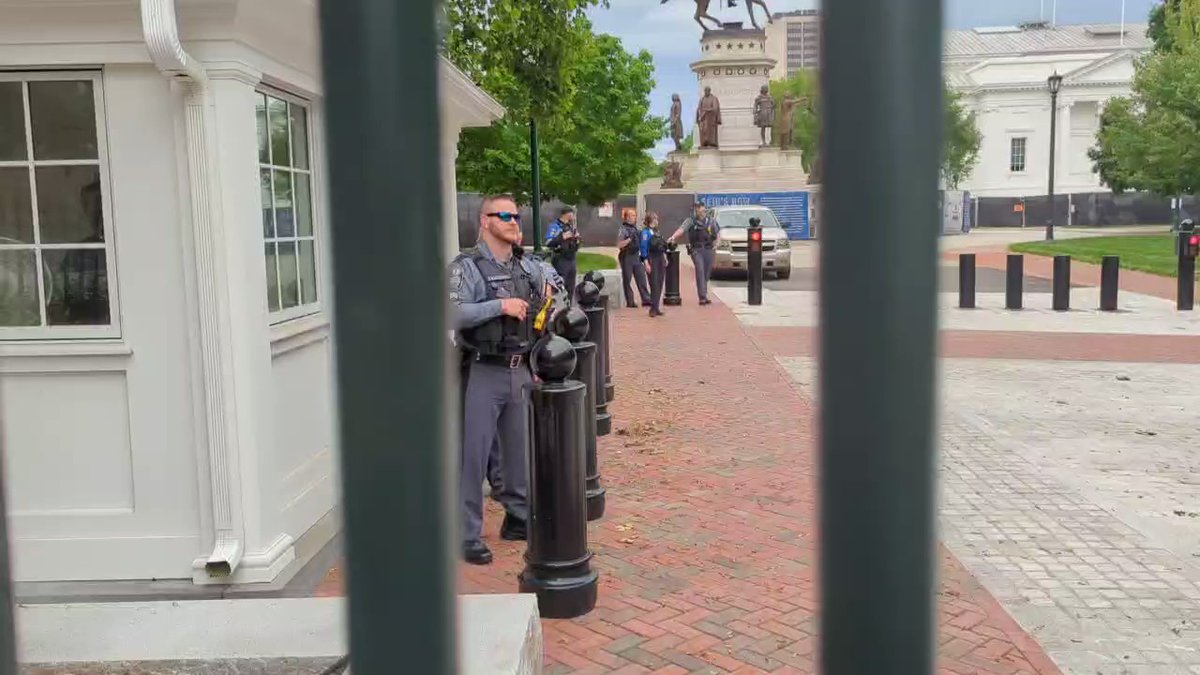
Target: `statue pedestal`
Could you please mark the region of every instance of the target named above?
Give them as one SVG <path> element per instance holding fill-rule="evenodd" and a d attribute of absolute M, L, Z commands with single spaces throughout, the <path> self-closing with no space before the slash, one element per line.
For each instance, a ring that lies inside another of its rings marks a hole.
<path fill-rule="evenodd" d="M 767 56 L 765 48 L 766 36 L 762 29 L 725 28 L 705 32 L 700 42 L 702 57 L 691 64 L 691 69 L 697 74 L 700 98 L 707 86 L 719 100 L 722 116 L 722 123 L 717 133 L 721 150 L 748 150 L 761 148 L 760 130 L 754 125 L 753 108 L 755 98 L 759 95 L 761 87 L 768 84 L 771 70 L 776 66 L 776 61 Z"/>

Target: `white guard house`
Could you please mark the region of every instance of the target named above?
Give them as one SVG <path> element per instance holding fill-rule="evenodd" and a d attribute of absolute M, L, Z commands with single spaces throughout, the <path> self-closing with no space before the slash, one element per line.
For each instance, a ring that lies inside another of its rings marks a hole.
<path fill-rule="evenodd" d="M 1047 79 L 1056 72 L 1063 77 L 1057 102 L 1056 187 L 1057 194 L 1106 193 L 1086 153 L 1094 145 L 1100 114 L 1109 99 L 1130 94 L 1135 60 L 1150 47 L 1145 25 L 1124 25 L 1023 26 L 983 28 L 947 32 L 944 48 L 944 72 L 951 88 L 964 94 L 967 107 L 975 112 L 982 139 L 978 162 L 973 173 L 960 187 L 979 197 L 1012 197 L 1045 196 L 1048 186 L 1051 99 Z"/>
<path fill-rule="evenodd" d="M 16 581 L 192 579 L 197 583 L 281 582 L 340 528 L 331 374 L 330 273 L 324 247 L 329 231 L 316 3 L 311 0 L 0 0 L 0 414 Z M 460 128 L 491 124 L 504 110 L 445 60 L 440 75 L 446 252 L 457 251 L 454 161 Z M 397 185 L 397 223 L 402 216 L 402 186 Z"/>

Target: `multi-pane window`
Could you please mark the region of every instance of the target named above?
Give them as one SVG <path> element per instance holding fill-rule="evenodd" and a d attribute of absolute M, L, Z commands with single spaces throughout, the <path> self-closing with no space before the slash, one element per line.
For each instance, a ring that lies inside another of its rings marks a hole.
<path fill-rule="evenodd" d="M 114 311 L 108 290 L 112 262 L 111 237 L 104 213 L 107 191 L 103 152 L 99 77 L 90 74 L 46 73 L 0 73 L 0 335 L 20 337 L 98 334 L 113 327 Z"/>
<path fill-rule="evenodd" d="M 269 310 L 284 319 L 313 310 L 318 299 L 316 238 L 313 214 L 313 181 L 309 135 L 309 114 L 304 104 L 274 94 L 258 93 L 256 109 L 265 264 Z"/>
<path fill-rule="evenodd" d="M 1027 138 L 1023 137 L 1015 137 L 1011 139 L 1010 154 L 1010 172 L 1023 172 L 1026 170 L 1026 154 Z"/>

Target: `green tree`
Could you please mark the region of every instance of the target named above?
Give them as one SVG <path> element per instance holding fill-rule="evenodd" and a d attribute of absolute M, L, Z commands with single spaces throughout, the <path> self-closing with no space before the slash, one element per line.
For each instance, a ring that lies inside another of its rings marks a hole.
<path fill-rule="evenodd" d="M 789 95 L 805 100 L 795 108 L 792 146 L 801 150 L 804 169 L 811 174 L 819 174 L 821 165 L 820 150 L 821 123 L 819 114 L 820 106 L 819 80 L 815 72 L 802 68 L 784 80 L 772 82 L 770 92 L 776 103 L 776 138 L 784 122 L 781 102 Z M 969 175 L 977 161 L 982 138 L 977 126 L 974 114 L 963 105 L 961 95 L 946 89 L 944 93 L 944 142 L 942 156 L 941 173 L 949 187 L 954 188 Z"/>
<path fill-rule="evenodd" d="M 1127 190 L 1149 191 L 1164 196 L 1194 194 L 1200 183 L 1200 39 L 1185 39 L 1191 28 L 1172 31 L 1175 41 L 1170 50 L 1153 53 L 1138 63 L 1130 97 L 1110 99 L 1102 116 L 1096 146 L 1088 152 L 1102 181 L 1117 193 Z M 1183 0 L 1184 8 L 1192 0 Z"/>
<path fill-rule="evenodd" d="M 578 16 L 570 28 L 571 57 L 561 78 L 570 84 L 571 95 L 555 97 L 544 109 L 545 118 L 539 118 L 542 197 L 557 198 L 569 203 L 599 203 L 613 198 L 641 177 L 655 164 L 648 152 L 665 133 L 665 120 L 649 115 L 649 96 L 654 84 L 652 58 L 646 51 L 630 55 L 613 36 L 594 34 L 587 19 Z M 490 127 L 464 130 L 459 149 L 458 170 L 460 188 L 484 192 L 511 192 L 523 203 L 530 202 L 529 140 L 527 118 L 534 113 L 528 106 L 529 84 L 505 69 L 485 72 L 484 87 L 508 109 L 506 117 Z"/>
<path fill-rule="evenodd" d="M 974 113 L 967 110 L 962 101 L 962 95 L 947 88 L 944 92 L 943 148 L 941 162 L 941 173 L 947 187 L 951 189 L 957 189 L 962 180 L 969 176 L 977 162 L 982 136 L 977 126 Z"/>

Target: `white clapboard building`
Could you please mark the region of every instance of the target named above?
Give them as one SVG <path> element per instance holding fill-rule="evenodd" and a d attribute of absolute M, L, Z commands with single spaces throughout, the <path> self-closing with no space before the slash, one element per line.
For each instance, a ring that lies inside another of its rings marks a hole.
<path fill-rule="evenodd" d="M 309 0 L 0 0 L 0 420 L 16 580 L 21 581 L 191 579 L 198 583 L 280 582 L 337 532 L 339 502 L 331 392 L 330 276 L 325 246 L 330 231 L 316 4 Z M 461 127 L 487 125 L 504 111 L 445 60 L 440 76 L 447 251 L 456 251 L 454 156 Z"/>

